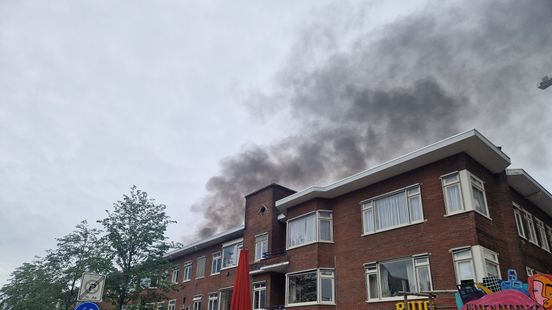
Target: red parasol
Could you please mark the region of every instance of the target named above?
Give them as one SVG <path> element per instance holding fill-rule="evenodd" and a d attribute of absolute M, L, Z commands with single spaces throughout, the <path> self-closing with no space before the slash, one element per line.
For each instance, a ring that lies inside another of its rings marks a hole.
<path fill-rule="evenodd" d="M 252 309 L 251 302 L 251 297 L 250 290 L 251 292 L 248 259 L 248 249 L 242 249 L 240 253 L 238 265 L 237 270 L 237 274 L 234 286 L 231 303 L 230 310 L 248 310 Z"/>

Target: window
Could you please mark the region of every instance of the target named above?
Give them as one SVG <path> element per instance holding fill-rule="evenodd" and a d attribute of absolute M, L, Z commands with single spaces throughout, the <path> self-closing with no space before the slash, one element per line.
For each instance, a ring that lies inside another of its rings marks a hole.
<path fill-rule="evenodd" d="M 163 308 L 164 302 L 157 302 L 157 310 L 162 310 Z"/>
<path fill-rule="evenodd" d="M 268 234 L 266 233 L 255 237 L 255 261 L 259 261 L 259 260 L 263 259 L 265 253 L 268 252 Z"/>
<path fill-rule="evenodd" d="M 549 245 L 549 249 L 552 250 L 552 228 L 549 226 L 547 226 L 547 233 Z"/>
<path fill-rule="evenodd" d="M 173 300 L 169 300 L 168 304 L 168 308 L 166 309 L 171 310 L 175 310 L 176 308 L 176 301 L 174 298 Z"/>
<path fill-rule="evenodd" d="M 231 243 L 227 244 L 223 246 L 222 255 L 222 268 L 228 268 L 237 266 L 239 256 L 239 252 L 241 249 L 243 245 L 241 238 L 239 241 L 234 241 Z"/>
<path fill-rule="evenodd" d="M 550 246 L 549 241 L 547 235 L 546 228 L 544 224 L 541 220 L 535 218 L 536 226 L 540 243 L 540 245 L 544 250 L 549 251 L 550 251 Z"/>
<path fill-rule="evenodd" d="M 455 173 L 442 177 L 442 182 L 445 199 L 445 202 L 447 210 L 447 214 L 450 214 L 464 210 L 459 174 Z"/>
<path fill-rule="evenodd" d="M 220 309 L 218 310 L 229 310 L 230 308 L 231 300 L 232 298 L 233 288 L 228 288 L 224 289 L 221 289 L 220 292 Z"/>
<path fill-rule="evenodd" d="M 366 201 L 362 202 L 363 224 L 363 231 L 365 235 L 379 231 L 416 223 L 423 221 L 423 216 L 421 199 L 420 194 L 420 185 L 415 186 L 403 189 Z"/>
<path fill-rule="evenodd" d="M 472 253 L 470 248 L 461 249 L 453 251 L 453 257 L 456 275 L 457 282 L 459 283 L 463 280 L 471 279 L 475 280 L 475 273 L 473 261 Z"/>
<path fill-rule="evenodd" d="M 454 268 L 456 273 L 457 284 L 464 280 L 473 280 L 476 282 L 482 282 L 484 277 L 492 276 L 501 279 L 500 267 L 499 263 L 498 254 L 495 252 L 479 245 L 462 248 L 452 250 L 454 264 Z"/>
<path fill-rule="evenodd" d="M 287 274 L 287 304 L 293 304 L 310 303 L 314 304 L 319 303 L 325 303 L 334 304 L 334 271 L 327 269 L 320 269 L 311 271 L 292 274 Z"/>
<path fill-rule="evenodd" d="M 221 252 L 217 252 L 213 254 L 212 259 L 211 273 L 212 275 L 220 273 L 221 266 L 222 260 Z"/>
<path fill-rule="evenodd" d="M 184 270 L 183 281 L 189 281 L 191 280 L 192 272 L 192 262 L 190 261 L 185 263 L 184 264 Z"/>
<path fill-rule="evenodd" d="M 208 301 L 208 309 L 206 310 L 218 310 L 218 298 L 217 294 L 209 294 Z"/>
<path fill-rule="evenodd" d="M 181 266 L 177 266 L 172 272 L 172 283 L 178 283 L 178 278 L 180 267 Z"/>
<path fill-rule="evenodd" d="M 409 292 L 418 292 L 429 291 L 432 287 L 429 263 L 429 257 L 425 255 L 416 256 L 369 264 L 365 265 L 365 273 L 366 277 L 368 301 L 383 300 L 398 296 L 398 292 L 403 291 L 403 284 Z"/>
<path fill-rule="evenodd" d="M 197 258 L 197 263 L 196 278 L 200 278 L 204 277 L 205 271 L 205 267 L 206 257 L 204 256 Z"/>
<path fill-rule="evenodd" d="M 332 211 L 317 211 L 288 221 L 287 227 L 288 231 L 287 238 L 287 247 L 290 248 L 317 242 L 333 242 Z"/>
<path fill-rule="evenodd" d="M 155 303 L 146 303 L 145 305 L 145 309 L 148 310 L 155 310 Z"/>
<path fill-rule="evenodd" d="M 524 210 L 524 216 L 525 222 L 524 220 L 525 229 L 527 233 L 528 240 L 532 243 L 536 245 L 538 245 L 537 236 L 536 237 L 536 232 L 533 220 L 533 216 L 529 212 Z"/>
<path fill-rule="evenodd" d="M 467 211 L 475 211 L 489 218 L 489 214 L 485 191 L 484 182 L 466 170 L 460 171 L 442 176 L 441 181 L 443 189 L 443 194 L 445 199 L 446 213 L 447 215 L 451 215 Z"/>
<path fill-rule="evenodd" d="M 253 285 L 253 309 L 255 310 L 266 309 L 266 283 L 258 283 Z"/>
<path fill-rule="evenodd" d="M 193 310 L 201 310 L 201 306 L 202 298 L 201 296 L 195 296 L 193 299 Z"/>
<path fill-rule="evenodd" d="M 516 223 L 517 231 L 518 231 L 518 235 L 523 238 L 526 238 L 525 229 L 524 230 L 523 218 L 521 212 L 522 212 L 520 208 L 515 203 L 514 206 L 514 215 Z"/>

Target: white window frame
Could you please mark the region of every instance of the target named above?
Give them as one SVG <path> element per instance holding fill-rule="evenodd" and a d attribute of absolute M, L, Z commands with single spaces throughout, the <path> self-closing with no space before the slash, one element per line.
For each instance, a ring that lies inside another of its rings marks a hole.
<path fill-rule="evenodd" d="M 527 234 L 528 240 L 529 242 L 535 244 L 533 245 L 539 246 L 537 237 L 536 233 L 536 229 L 534 223 L 533 216 L 529 211 L 525 210 L 523 210 L 524 216 L 524 218 L 526 222 L 528 230 Z"/>
<path fill-rule="evenodd" d="M 467 212 L 473 211 L 481 215 L 490 220 L 491 220 L 487 199 L 486 197 L 485 182 L 472 173 L 465 169 L 463 170 L 457 171 L 445 174 L 440 177 L 442 185 L 443 194 L 445 203 L 445 216 L 450 216 Z M 449 209 L 449 204 L 448 197 L 446 193 L 446 187 L 450 186 L 459 186 L 460 196 L 461 209 L 456 211 L 450 212 Z M 480 211 L 475 208 L 475 201 L 473 187 L 474 187 L 483 193 L 484 212 Z M 445 183 L 445 179 L 454 175 L 457 174 L 458 178 L 457 180 L 449 183 Z"/>
<path fill-rule="evenodd" d="M 183 264 L 183 282 L 186 282 L 191 281 L 192 277 L 192 273 L 193 269 L 192 268 L 192 261 L 188 261 Z"/>
<path fill-rule="evenodd" d="M 222 296 L 223 292 L 229 291 L 230 290 L 232 291 L 229 297 L 228 304 L 229 305 L 230 305 L 233 293 L 233 286 L 229 286 L 231 287 L 220 288 L 219 291 L 219 306 L 218 306 L 220 310 L 225 310 L 220 308 L 222 308 L 222 300 L 223 302 Z"/>
<path fill-rule="evenodd" d="M 253 300 L 252 304 L 253 310 L 264 310 L 266 309 L 267 297 L 267 287 L 266 282 L 262 281 L 264 282 L 253 283 L 253 292 L 252 297 L 253 295 Z M 262 307 L 261 302 L 262 298 L 261 297 L 264 291 L 265 303 L 265 307 Z M 255 304 L 256 298 L 260 307 L 256 308 L 255 309 Z M 258 296 L 255 295 L 258 294 Z"/>
<path fill-rule="evenodd" d="M 306 213 L 288 220 L 286 224 L 286 250 L 288 250 L 316 243 L 333 243 L 333 210 L 317 210 L 310 212 Z M 315 216 L 314 240 L 290 246 L 290 224 L 297 220 L 303 219 L 310 216 Z M 320 221 L 330 221 L 330 240 L 321 240 L 320 235 Z M 320 216 L 320 213 L 330 213 L 330 216 Z"/>
<path fill-rule="evenodd" d="M 173 300 L 169 300 L 168 303 L 168 308 L 166 309 L 171 310 L 175 310 L 176 308 L 176 299 L 171 299 Z"/>
<path fill-rule="evenodd" d="M 546 227 L 543 221 L 535 217 L 536 229 L 538 236 L 540 236 L 540 245 L 542 249 L 548 252 L 550 252 L 550 246 L 547 234 Z"/>
<path fill-rule="evenodd" d="M 469 262 L 471 265 L 472 272 L 474 277 L 474 281 L 475 281 L 477 277 L 477 273 L 475 267 L 474 261 L 473 254 L 471 247 L 463 247 L 465 248 L 460 248 L 454 249 L 450 252 L 452 252 L 453 264 L 454 264 L 455 276 L 457 284 L 461 282 L 459 271 L 460 273 L 460 268 L 458 267 L 459 263 L 464 262 Z M 461 253 L 465 253 L 469 254 L 469 257 L 457 257 L 456 255 Z"/>
<path fill-rule="evenodd" d="M 180 269 L 180 265 L 179 265 L 175 267 L 172 272 L 171 281 L 173 283 L 178 283 L 178 278 Z"/>
<path fill-rule="evenodd" d="M 196 262 L 197 266 L 196 271 L 196 279 L 199 279 L 204 278 L 205 274 L 206 256 L 201 256 L 197 258 Z"/>
<path fill-rule="evenodd" d="M 335 289 L 336 291 L 335 282 L 335 269 L 329 268 L 321 268 L 319 269 L 312 269 L 295 272 L 286 274 L 285 302 L 286 307 L 314 305 L 335 305 Z M 289 280 L 290 276 L 295 276 L 309 273 L 316 273 L 316 282 L 317 300 L 310 302 L 303 302 L 289 303 L 289 288 L 290 282 Z M 321 280 L 322 278 L 331 279 L 332 281 L 332 301 L 322 301 L 321 298 L 321 289 L 322 291 Z M 320 271 L 331 272 L 333 275 L 326 275 L 322 276 Z"/>
<path fill-rule="evenodd" d="M 162 310 L 164 305 L 164 302 L 160 301 L 162 302 L 157 302 L 157 310 Z"/>
<path fill-rule="evenodd" d="M 524 220 L 521 207 L 515 203 L 513 203 L 514 216 L 518 233 L 519 236 L 524 239 L 527 239 L 523 222 Z"/>
<path fill-rule="evenodd" d="M 431 268 L 429 258 L 429 254 L 417 254 L 412 256 L 379 261 L 379 262 L 364 263 L 366 287 L 366 302 L 371 303 L 376 302 L 395 301 L 404 299 L 404 297 L 400 296 L 382 297 L 381 274 L 381 264 L 396 261 L 403 261 L 409 259 L 412 265 L 415 280 L 416 292 L 421 292 L 419 271 L 421 267 L 427 267 L 428 271 L 430 286 L 431 291 L 433 287 Z M 375 275 L 377 282 L 377 297 L 372 297 L 370 293 L 371 289 L 369 279 L 371 275 Z M 410 299 L 417 297 L 415 296 L 409 296 Z"/>
<path fill-rule="evenodd" d="M 549 247 L 552 252 L 552 227 L 548 226 L 549 225 L 546 225 L 547 237 L 548 237 Z"/>
<path fill-rule="evenodd" d="M 465 261 L 471 261 L 474 278 L 473 280 L 476 282 L 483 282 L 483 278 L 489 276 L 489 272 L 487 267 L 487 263 L 490 264 L 495 265 L 498 272 L 498 278 L 502 279 L 500 267 L 499 253 L 491 250 L 480 245 L 475 245 L 473 246 L 469 246 L 452 249 L 451 250 L 457 284 L 460 284 L 459 270 L 458 266 L 458 262 Z M 471 254 L 469 258 L 456 259 L 455 254 L 463 251 L 467 251 Z"/>
<path fill-rule="evenodd" d="M 268 250 L 269 245 L 268 242 L 268 233 L 264 233 L 255 236 L 255 257 L 254 261 L 256 262 L 261 260 L 264 258 L 264 254 L 269 251 Z"/>
<path fill-rule="evenodd" d="M 218 294 L 216 293 L 210 293 L 208 296 L 208 303 L 207 310 L 218 310 Z"/>
<path fill-rule="evenodd" d="M 220 271 L 222 267 L 222 253 L 223 252 L 219 251 L 212 254 L 211 269 L 211 275 L 216 275 L 220 274 Z M 216 266 L 218 266 L 218 270 L 216 270 Z"/>
<path fill-rule="evenodd" d="M 221 265 L 221 270 L 225 270 L 227 269 L 234 268 L 238 265 L 240 253 L 242 248 L 243 248 L 243 238 L 240 238 L 224 244 L 223 245 L 221 253 L 221 260 L 222 258 Z M 230 247 L 234 247 L 237 249 L 235 250 L 236 256 L 236 260 L 235 264 L 233 264 L 225 266 L 225 253 L 224 249 Z"/>
<path fill-rule="evenodd" d="M 421 223 L 425 221 L 424 217 L 422 200 L 421 197 L 421 188 L 420 184 L 415 184 L 396 190 L 365 200 L 361 202 L 362 214 L 362 223 L 363 231 L 362 236 L 369 235 L 380 232 L 391 230 Z M 399 194 L 404 193 L 405 199 L 406 200 L 405 205 L 407 207 L 408 221 L 409 222 L 393 226 L 382 228 L 378 228 L 376 219 L 377 217 L 377 210 L 375 206 L 375 201 Z M 412 207 L 409 199 L 418 196 L 418 202 L 420 207 L 421 219 L 415 220 L 412 219 Z M 367 224 L 365 220 L 365 214 L 369 212 L 372 214 L 371 219 L 371 223 L 374 231 L 368 231 Z M 417 193 L 411 194 L 409 192 L 417 188 Z"/>
<path fill-rule="evenodd" d="M 195 310 L 200 310 L 201 308 L 202 299 L 202 295 L 197 295 L 193 297 L 192 304 L 192 309 Z"/>

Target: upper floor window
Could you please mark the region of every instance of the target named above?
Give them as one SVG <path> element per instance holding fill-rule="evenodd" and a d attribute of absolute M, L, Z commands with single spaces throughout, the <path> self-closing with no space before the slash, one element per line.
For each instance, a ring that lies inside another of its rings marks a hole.
<path fill-rule="evenodd" d="M 191 261 L 184 263 L 183 281 L 187 281 L 191 280 L 192 274 L 192 263 Z"/>
<path fill-rule="evenodd" d="M 528 240 L 536 245 L 538 245 L 537 237 L 532 214 L 525 210 L 523 210 L 524 214 L 524 227 L 525 225 Z"/>
<path fill-rule="evenodd" d="M 259 260 L 263 259 L 265 253 L 268 252 L 268 235 L 266 232 L 265 234 L 259 235 L 255 237 L 255 261 L 259 261 Z"/>
<path fill-rule="evenodd" d="M 180 266 L 177 266 L 172 272 L 172 283 L 177 283 L 178 281 L 178 277 L 180 269 Z"/>
<path fill-rule="evenodd" d="M 196 278 L 200 278 L 204 277 L 205 271 L 205 267 L 206 257 L 204 256 L 202 256 L 197 258 L 197 265 L 196 274 Z"/>
<path fill-rule="evenodd" d="M 218 295 L 216 294 L 210 294 L 208 298 L 208 306 L 207 310 L 218 310 Z"/>
<path fill-rule="evenodd" d="M 484 182 L 466 170 L 461 171 L 442 176 L 441 181 L 443 189 L 443 194 L 445 199 L 446 213 L 448 216 L 466 211 L 475 211 L 489 218 L 489 214 L 485 191 Z"/>
<path fill-rule="evenodd" d="M 239 239 L 226 244 L 223 246 L 222 255 L 222 268 L 228 268 L 237 266 L 238 263 L 239 253 L 243 245 L 242 239 Z"/>
<path fill-rule="evenodd" d="M 541 248 L 547 251 L 550 251 L 550 246 L 546 230 L 546 226 L 545 226 L 544 222 L 537 218 L 535 218 L 537 233 L 538 231 L 538 237 Z"/>
<path fill-rule="evenodd" d="M 514 205 L 514 216 L 516 224 L 517 232 L 518 230 L 518 235 L 523 238 L 526 238 L 526 236 L 523 219 L 522 214 L 522 212 L 519 206 L 515 204 Z"/>
<path fill-rule="evenodd" d="M 333 242 L 333 236 L 332 211 L 317 211 L 294 219 L 288 221 L 287 226 L 287 247 L 290 248 L 312 243 L 317 242 Z"/>
<path fill-rule="evenodd" d="M 171 299 L 173 300 L 169 300 L 168 305 L 168 310 L 175 310 L 176 308 L 176 299 Z"/>
<path fill-rule="evenodd" d="M 362 202 L 362 206 L 363 234 L 369 234 L 379 231 L 416 223 L 423 221 L 423 215 L 421 198 L 419 185 L 415 185 Z"/>
<path fill-rule="evenodd" d="M 429 262 L 429 257 L 426 255 L 419 255 L 417 256 L 372 263 L 365 265 L 365 270 L 368 300 L 379 300 L 392 297 L 399 296 L 398 293 L 405 290 L 403 283 L 406 287 L 406 290 L 413 292 L 420 292 L 432 290 L 431 276 Z"/>
<path fill-rule="evenodd" d="M 199 310 L 201 309 L 202 297 L 203 296 L 194 296 L 193 299 L 193 310 Z"/>
<path fill-rule="evenodd" d="M 217 253 L 213 253 L 212 259 L 211 274 L 216 274 L 220 273 L 220 271 L 222 264 L 222 259 L 221 252 L 215 252 Z"/>
<path fill-rule="evenodd" d="M 319 269 L 321 270 L 316 270 L 291 274 L 287 274 L 287 303 L 288 305 L 309 303 L 307 304 L 317 304 L 321 303 L 334 304 L 335 296 L 334 271 L 330 269 Z"/>

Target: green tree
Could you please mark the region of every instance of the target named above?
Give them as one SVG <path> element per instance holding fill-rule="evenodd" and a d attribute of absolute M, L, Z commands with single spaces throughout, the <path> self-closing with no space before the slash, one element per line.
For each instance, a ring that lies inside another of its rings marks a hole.
<path fill-rule="evenodd" d="M 59 297 L 63 284 L 56 280 L 58 276 L 58 271 L 43 258 L 36 257 L 34 261 L 30 263 L 25 263 L 19 267 L 12 273 L 8 284 L 4 285 L 0 290 L 0 309 L 11 310 L 46 309 L 55 309 L 59 301 Z"/>
<path fill-rule="evenodd" d="M 112 270 L 111 261 L 107 258 L 103 256 L 101 244 L 100 245 L 101 230 L 90 228 L 87 221 L 83 221 L 77 225 L 75 230 L 66 236 L 57 239 L 57 246 L 55 250 L 48 251 L 46 261 L 60 270 L 57 281 L 64 284 L 59 298 L 60 302 L 60 309 L 73 309 L 77 301 L 77 295 L 79 290 L 80 280 L 84 272 L 90 272 L 104 274 Z"/>
<path fill-rule="evenodd" d="M 165 234 L 168 225 L 173 222 L 165 212 L 166 207 L 162 204 L 156 204 L 154 200 L 149 198 L 146 192 L 140 190 L 133 186 L 129 195 L 123 195 L 123 199 L 114 204 L 114 208 L 112 212 L 106 210 L 107 214 L 106 218 L 97 222 L 102 224 L 105 230 L 105 235 L 102 239 L 106 255 L 112 260 L 115 270 L 108 275 L 106 282 L 106 292 L 104 296 L 120 309 L 130 301 L 141 302 L 160 297 L 156 294 L 174 288 L 165 277 L 159 277 L 165 270 L 169 270 L 173 267 L 164 256 L 171 247 Z M 157 290 L 148 290 L 143 281 L 146 277 L 156 282 Z"/>

